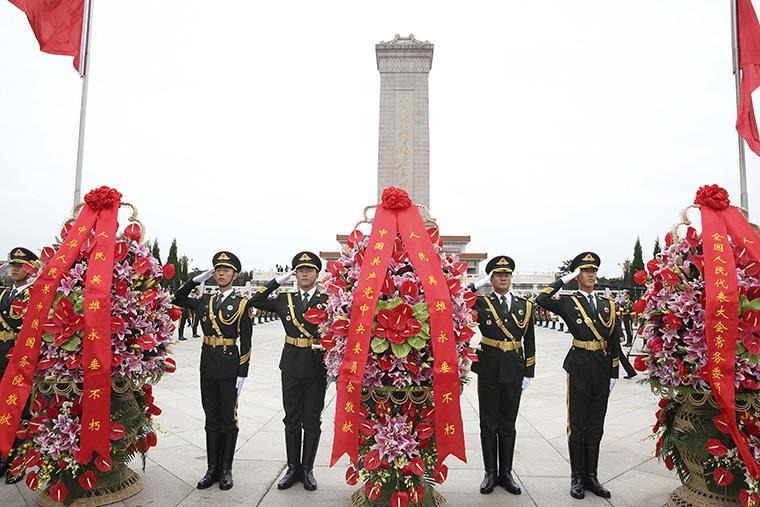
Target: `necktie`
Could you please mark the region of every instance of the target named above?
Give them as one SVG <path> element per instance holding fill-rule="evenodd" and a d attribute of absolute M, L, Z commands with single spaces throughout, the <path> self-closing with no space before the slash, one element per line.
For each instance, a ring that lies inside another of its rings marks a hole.
<path fill-rule="evenodd" d="M 509 308 L 507 296 L 505 295 L 506 296 L 501 296 L 501 303 L 503 308 L 505 312 L 509 312 Z"/>
<path fill-rule="evenodd" d="M 9 301 L 12 301 L 14 298 L 16 294 L 16 289 L 15 287 L 11 289 L 9 297 Z"/>
<path fill-rule="evenodd" d="M 592 308 L 595 313 L 597 312 L 597 309 L 595 303 L 595 298 L 592 296 L 594 295 L 588 295 L 588 299 L 590 304 Z"/>
<path fill-rule="evenodd" d="M 309 298 L 309 296 L 307 292 L 303 292 L 305 293 L 302 293 L 302 304 L 303 308 L 306 308 L 308 304 Z"/>
<path fill-rule="evenodd" d="M 214 307 L 214 311 L 217 312 L 220 310 L 224 297 L 220 292 L 216 297 Z"/>

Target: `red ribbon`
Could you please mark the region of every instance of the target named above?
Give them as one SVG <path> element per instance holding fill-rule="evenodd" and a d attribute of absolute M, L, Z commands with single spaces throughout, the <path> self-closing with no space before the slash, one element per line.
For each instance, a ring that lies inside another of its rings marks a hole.
<path fill-rule="evenodd" d="M 7 457 L 15 438 L 23 408 L 26 404 L 30 394 L 41 347 L 41 335 L 62 278 L 79 257 L 82 244 L 91 239 L 91 232 L 95 231 L 94 245 L 90 252 L 85 290 L 85 324 L 83 338 L 84 389 L 82 427 L 80 438 L 80 463 L 89 462 L 93 449 L 104 457 L 109 456 L 111 373 L 111 322 L 110 299 L 115 239 L 120 193 L 108 189 L 113 200 L 94 201 L 87 198 L 98 194 L 95 190 L 86 197 L 84 206 L 64 239 L 30 289 L 30 301 L 10 361 L 0 384 L 0 453 Z M 101 389 L 96 396 L 91 396 L 93 389 Z"/>
<path fill-rule="evenodd" d="M 754 457 L 745 438 L 737 428 L 735 401 L 735 359 L 738 329 L 739 305 L 738 283 L 734 256 L 728 240 L 729 233 L 737 248 L 745 247 L 755 261 L 760 260 L 758 248 L 760 240 L 751 228 L 742 214 L 733 206 L 718 210 L 702 203 L 700 207 L 703 232 L 703 246 L 706 307 L 705 337 L 707 342 L 709 382 L 723 415 L 728 423 L 730 433 L 750 473 L 756 480 L 760 478 L 760 467 Z"/>
<path fill-rule="evenodd" d="M 417 207 L 387 207 L 378 206 L 354 294 L 345 354 L 338 378 L 336 412 L 331 467 L 347 453 L 354 464 L 358 464 L 358 431 L 362 384 L 374 322 L 375 308 L 393 250 L 397 231 L 406 247 L 415 270 L 422 282 L 430 315 L 431 338 L 433 342 L 434 366 L 433 388 L 434 392 L 436 437 L 439 465 L 451 454 L 466 462 L 459 393 L 460 382 L 451 308 L 451 296 L 440 264 Z"/>

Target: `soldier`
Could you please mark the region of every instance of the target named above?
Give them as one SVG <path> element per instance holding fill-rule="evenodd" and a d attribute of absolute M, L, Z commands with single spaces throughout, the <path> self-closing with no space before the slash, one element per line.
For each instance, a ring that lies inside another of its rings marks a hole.
<path fill-rule="evenodd" d="M 0 379 L 3 375 L 9 362 L 8 357 L 11 353 L 23 322 L 23 314 L 13 307 L 13 302 L 29 300 L 29 287 L 33 284 L 32 275 L 39 267 L 38 257 L 28 249 L 21 247 L 16 247 L 9 253 L 9 260 L 10 268 L 9 273 L 13 286 L 9 289 L 3 289 L 0 295 Z M 15 484 L 24 478 L 23 474 L 13 475 L 9 470 L 12 453 L 4 461 L 0 456 L 0 476 L 6 475 L 5 484 Z M 23 417 L 28 418 L 30 413 L 25 407 Z"/>
<path fill-rule="evenodd" d="M 512 477 L 512 466 L 516 435 L 515 424 L 522 392 L 528 387 L 534 374 L 535 362 L 535 340 L 532 302 L 513 294 L 510 290 L 515 263 L 511 258 L 501 255 L 490 260 L 485 268 L 488 275 L 470 287 L 476 291 L 490 280 L 494 290 L 490 295 L 478 297 L 475 307 L 478 314 L 479 329 L 482 334 L 481 348 L 478 352 L 479 361 L 474 363 L 472 368 L 478 375 L 478 395 L 481 443 L 484 462 L 485 476 L 480 486 L 480 494 L 490 494 L 498 483 L 512 494 L 521 494 L 521 489 Z M 497 472 L 497 449 L 498 453 L 498 477 Z"/>
<path fill-rule="evenodd" d="M 634 313 L 631 300 L 630 292 L 626 290 L 623 294 L 622 302 L 620 306 L 620 312 L 622 316 L 623 327 L 625 331 L 626 339 L 624 346 L 631 347 L 633 342 L 632 320 Z"/>
<path fill-rule="evenodd" d="M 313 475 L 313 467 L 321 432 L 321 413 L 323 409 L 326 387 L 326 372 L 323 362 L 323 352 L 312 348 L 319 340 L 317 326 L 307 322 L 302 315 L 310 308 L 324 308 L 328 296 L 319 291 L 316 285 L 318 274 L 322 266 L 320 258 L 307 250 L 297 254 L 293 260 L 294 270 L 279 276 L 269 282 L 252 297 L 252 305 L 261 310 L 274 313 L 281 320 L 286 336 L 279 366 L 281 375 L 287 461 L 287 471 L 276 487 L 281 490 L 287 489 L 300 480 L 306 490 L 313 491 L 317 489 L 317 483 Z M 298 287 L 298 293 L 282 293 L 270 298 L 273 291 L 291 279 L 295 275 Z M 303 453 L 302 448 L 302 430 L 303 434 Z"/>
<path fill-rule="evenodd" d="M 571 497 L 580 499 L 585 496 L 585 488 L 602 498 L 610 498 L 611 494 L 597 479 L 599 452 L 608 400 L 618 376 L 620 349 L 622 330 L 616 314 L 614 301 L 593 294 L 597 278 L 597 271 L 601 262 L 599 256 L 592 252 L 583 252 L 574 258 L 570 265 L 571 273 L 557 280 L 539 294 L 536 303 L 557 314 L 564 320 L 573 336 L 572 347 L 564 360 L 564 368 L 568 375 L 568 440 L 571 469 Z M 577 278 L 579 290 L 572 294 L 553 297 L 565 284 Z"/>
<path fill-rule="evenodd" d="M 232 466 L 238 433 L 237 418 L 237 400 L 248 372 L 250 362 L 252 327 L 248 312 L 248 300 L 235 294 L 232 285 L 241 269 L 241 263 L 235 255 L 227 251 L 217 252 L 212 261 L 214 268 L 191 279 L 178 290 L 174 299 L 174 305 L 189 309 L 201 315 L 201 327 L 203 334 L 200 367 L 201 397 L 204 410 L 208 469 L 197 485 L 197 489 L 206 489 L 218 481 L 220 489 L 227 490 L 233 487 Z M 198 299 L 189 297 L 190 291 L 213 276 L 220 292 L 213 294 L 204 294 Z M 236 343 L 240 337 L 240 349 Z"/>

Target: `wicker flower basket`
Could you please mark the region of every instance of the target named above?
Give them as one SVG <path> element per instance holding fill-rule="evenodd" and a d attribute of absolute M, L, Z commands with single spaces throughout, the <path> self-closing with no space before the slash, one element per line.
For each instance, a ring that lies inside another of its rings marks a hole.
<path fill-rule="evenodd" d="M 349 503 L 350 507 L 372 507 L 379 506 L 380 504 L 368 502 L 364 489 L 361 488 L 354 492 L 350 498 Z M 433 488 L 431 486 L 428 491 L 432 493 L 433 503 L 423 503 L 423 505 L 428 505 L 438 507 L 446 507 L 446 498 Z"/>

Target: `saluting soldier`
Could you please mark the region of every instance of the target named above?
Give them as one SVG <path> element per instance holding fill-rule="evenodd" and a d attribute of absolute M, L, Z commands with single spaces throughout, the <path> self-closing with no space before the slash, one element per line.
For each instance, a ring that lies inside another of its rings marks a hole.
<path fill-rule="evenodd" d="M 539 294 L 536 303 L 558 315 L 565 321 L 573 337 L 572 346 L 564 360 L 564 368 L 568 375 L 568 441 L 571 469 L 571 486 L 570 493 L 573 498 L 584 498 L 586 489 L 603 498 L 610 498 L 612 494 L 598 481 L 597 472 L 600 447 L 608 401 L 618 375 L 622 331 L 620 323 L 616 318 L 615 303 L 611 300 L 594 294 L 593 290 L 597 280 L 597 272 L 601 262 L 600 257 L 592 252 L 583 252 L 574 258 L 570 265 L 571 273 L 557 280 Z M 571 294 L 555 296 L 562 286 L 576 278 L 580 289 Z"/>
<path fill-rule="evenodd" d="M 174 299 L 174 305 L 189 309 L 201 315 L 201 327 L 203 334 L 200 367 L 201 396 L 205 419 L 207 457 L 208 469 L 197 485 L 197 489 L 206 489 L 218 481 L 220 489 L 227 490 L 233 487 L 232 465 L 238 433 L 237 416 L 237 401 L 248 373 L 251 351 L 252 324 L 248 315 L 248 300 L 234 293 L 232 285 L 241 269 L 241 263 L 237 256 L 227 251 L 221 251 L 214 255 L 212 260 L 214 268 L 191 279 L 178 290 Z M 204 294 L 199 298 L 189 297 L 192 290 L 213 276 L 219 291 L 214 294 Z M 237 342 L 239 336 L 239 349 Z"/>
<path fill-rule="evenodd" d="M 535 344 L 533 303 L 515 295 L 510 290 L 515 263 L 509 256 L 499 255 L 490 260 L 486 267 L 487 276 L 474 284 L 471 288 L 478 290 L 490 280 L 494 290 L 488 296 L 479 296 L 474 307 L 477 311 L 479 329 L 482 335 L 481 348 L 478 352 L 479 361 L 474 363 L 472 368 L 478 375 L 478 395 L 481 443 L 484 462 L 485 476 L 480 486 L 481 494 L 490 494 L 498 483 L 512 494 L 521 494 L 521 489 L 512 476 L 512 466 L 516 435 L 515 423 L 522 393 L 529 386 L 535 370 Z"/>
<path fill-rule="evenodd" d="M 17 301 L 26 301 L 29 297 L 29 287 L 33 284 L 32 275 L 39 267 L 38 257 L 31 251 L 23 247 L 15 247 L 9 254 L 9 274 L 12 281 L 12 287 L 3 289 L 0 295 L 0 379 L 3 376 L 9 362 L 8 358 L 14 346 L 23 322 L 23 313 L 13 308 L 13 303 Z M 9 470 L 9 465 L 12 460 L 12 451 L 4 461 L 0 456 L 0 476 L 5 475 L 5 484 L 15 484 L 24 478 L 23 474 L 13 475 Z M 24 418 L 29 417 L 27 408 L 24 408 Z"/>
<path fill-rule="evenodd" d="M 275 278 L 253 295 L 252 305 L 261 310 L 274 313 L 281 320 L 286 335 L 280 362 L 281 375 L 287 461 L 287 471 L 276 487 L 281 490 L 287 489 L 300 480 L 306 490 L 312 491 L 318 488 L 312 472 L 321 433 L 321 413 L 323 409 L 326 387 L 326 372 L 323 362 L 323 352 L 311 347 L 319 343 L 318 327 L 304 320 L 304 313 L 311 308 L 323 309 L 327 300 L 327 295 L 319 291 L 316 285 L 318 274 L 322 267 L 321 259 L 312 252 L 305 251 L 297 254 L 293 259 L 294 270 Z M 271 293 L 295 276 L 298 288 L 297 293 L 281 293 L 270 298 Z"/>

